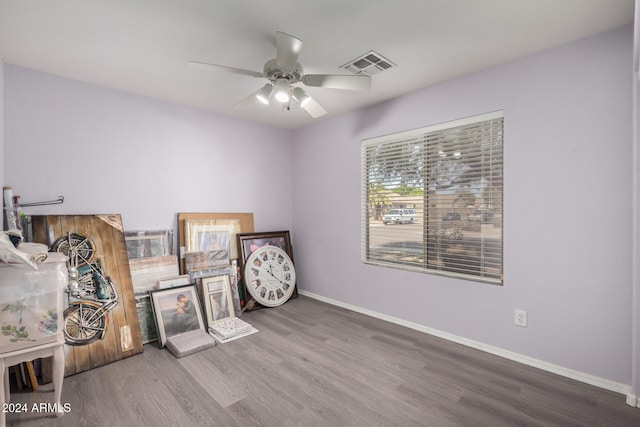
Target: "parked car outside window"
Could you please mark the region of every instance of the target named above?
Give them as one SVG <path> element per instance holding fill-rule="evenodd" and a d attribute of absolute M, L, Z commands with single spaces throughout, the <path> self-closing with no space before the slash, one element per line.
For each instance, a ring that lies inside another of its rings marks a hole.
<path fill-rule="evenodd" d="M 383 224 L 395 223 L 398 224 L 407 223 L 411 223 L 415 221 L 417 217 L 415 209 L 392 209 L 383 216 Z"/>

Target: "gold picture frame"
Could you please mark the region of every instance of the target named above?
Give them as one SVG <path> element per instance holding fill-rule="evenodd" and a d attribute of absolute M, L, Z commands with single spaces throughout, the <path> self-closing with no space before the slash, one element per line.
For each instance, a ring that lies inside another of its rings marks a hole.
<path fill-rule="evenodd" d="M 241 233 L 254 232 L 254 224 L 253 213 L 205 213 L 207 212 L 194 213 L 182 212 L 178 214 L 178 241 L 180 256 L 180 274 L 186 274 L 185 256 L 187 243 L 187 237 L 185 229 L 187 220 L 200 221 L 211 224 L 226 224 L 238 222 Z M 239 255 L 231 256 L 230 253 L 229 259 L 234 259 Z M 230 236 L 229 239 L 236 240 L 236 236 Z"/>

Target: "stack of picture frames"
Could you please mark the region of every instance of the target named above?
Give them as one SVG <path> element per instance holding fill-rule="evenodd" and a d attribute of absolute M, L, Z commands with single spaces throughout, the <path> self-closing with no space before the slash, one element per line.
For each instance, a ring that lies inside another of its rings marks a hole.
<path fill-rule="evenodd" d="M 156 341 L 158 337 L 150 295 L 150 291 L 158 289 L 184 285 L 191 283 L 188 275 L 180 276 L 178 260 L 173 248 L 173 230 L 159 230 L 155 231 L 125 231 L 125 239 L 128 253 L 131 276 L 143 345 Z"/>
<path fill-rule="evenodd" d="M 33 215 L 31 219 L 33 242 L 47 244 L 51 251 L 64 253 L 68 256 L 69 286 L 67 307 L 64 311 L 65 359 L 65 376 L 89 370 L 143 352 L 143 347 L 130 273 L 122 223 L 120 215 Z M 51 380 L 51 360 L 42 360 L 42 376 L 44 383 Z"/>
<path fill-rule="evenodd" d="M 245 232 L 253 232 L 253 213 L 178 213 L 178 221 L 181 273 L 189 275 L 196 286 L 205 314 L 207 329 L 220 343 L 258 331 L 240 319 L 245 302 L 242 287 L 239 288 L 238 264 L 239 250 L 237 246 L 237 236 Z"/>
<path fill-rule="evenodd" d="M 181 273 L 190 275 L 198 284 L 206 310 L 209 290 L 203 287 L 202 278 L 228 275 L 225 269 L 231 264 L 229 278 L 236 316 L 241 316 L 242 311 L 248 311 L 263 307 L 252 299 L 241 276 L 242 268 L 254 249 L 267 245 L 276 246 L 284 250 L 293 261 L 293 251 L 289 231 L 254 232 L 253 213 L 178 213 L 178 221 Z M 295 298 L 299 295 L 295 286 L 291 298 Z"/>
<path fill-rule="evenodd" d="M 173 230 L 161 230 L 157 231 L 125 231 L 132 280 L 143 343 L 157 341 L 160 348 L 171 342 L 175 345 L 169 347 L 177 358 L 195 351 L 215 345 L 215 341 L 206 331 L 199 298 L 193 279 L 187 274 L 180 275 L 178 257 L 173 254 Z"/>

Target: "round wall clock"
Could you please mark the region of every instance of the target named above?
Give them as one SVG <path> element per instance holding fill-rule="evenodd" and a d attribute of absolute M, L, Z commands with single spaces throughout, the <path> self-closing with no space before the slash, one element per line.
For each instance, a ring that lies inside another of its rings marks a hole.
<path fill-rule="evenodd" d="M 258 248 L 248 258 L 244 268 L 244 275 L 246 287 L 249 292 L 256 302 L 268 307 L 273 307 L 278 306 L 286 302 L 291 296 L 294 290 L 296 277 L 293 263 L 291 259 L 285 251 L 275 246 L 267 246 L 269 245 Z"/>

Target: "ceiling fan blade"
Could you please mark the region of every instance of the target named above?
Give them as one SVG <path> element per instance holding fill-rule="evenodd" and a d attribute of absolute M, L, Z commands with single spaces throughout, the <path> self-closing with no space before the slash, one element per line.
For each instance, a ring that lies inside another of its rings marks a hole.
<path fill-rule="evenodd" d="M 247 109 L 255 106 L 262 105 L 257 99 L 256 95 L 263 89 L 261 88 L 240 101 L 232 107 L 235 109 Z"/>
<path fill-rule="evenodd" d="M 312 74 L 307 74 L 302 77 L 302 83 L 308 86 L 352 90 L 368 90 L 371 86 L 371 77 L 367 75 L 334 75 Z"/>
<path fill-rule="evenodd" d="M 188 63 L 189 67 L 197 69 L 205 70 L 210 71 L 217 71 L 228 72 L 236 74 L 246 75 L 254 77 L 264 77 L 263 73 L 250 70 L 241 69 L 237 68 L 218 65 L 192 61 Z"/>
<path fill-rule="evenodd" d="M 290 71 L 294 70 L 303 44 L 302 41 L 293 36 L 282 32 L 276 32 L 276 41 L 277 65 L 284 71 Z"/>
<path fill-rule="evenodd" d="M 313 118 L 320 117 L 328 113 L 320 104 L 316 102 L 313 98 L 309 97 L 309 98 L 305 104 L 300 106 Z"/>

